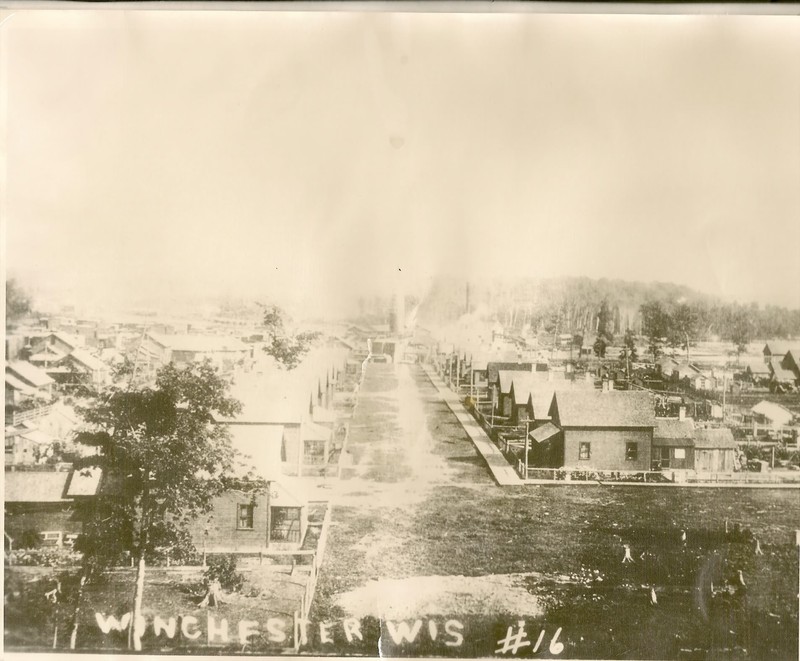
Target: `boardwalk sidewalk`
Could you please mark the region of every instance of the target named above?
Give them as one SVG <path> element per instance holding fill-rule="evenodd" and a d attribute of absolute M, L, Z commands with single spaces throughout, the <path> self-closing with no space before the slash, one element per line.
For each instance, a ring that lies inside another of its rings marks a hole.
<path fill-rule="evenodd" d="M 501 486 L 517 486 L 525 484 L 482 428 L 464 406 L 457 395 L 451 391 L 433 370 L 428 365 L 422 365 L 423 370 L 436 388 L 443 399 L 460 423 L 489 468 L 497 484 Z"/>

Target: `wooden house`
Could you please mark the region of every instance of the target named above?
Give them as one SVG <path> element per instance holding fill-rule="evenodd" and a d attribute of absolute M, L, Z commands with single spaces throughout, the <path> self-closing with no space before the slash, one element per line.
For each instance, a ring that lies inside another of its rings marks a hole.
<path fill-rule="evenodd" d="M 726 428 L 714 428 L 712 429 L 696 429 L 694 436 L 694 469 L 699 472 L 733 472 L 738 446 L 730 429 Z"/>
<path fill-rule="evenodd" d="M 204 553 L 255 553 L 266 550 L 299 548 L 304 539 L 307 526 L 307 501 L 299 496 L 292 479 L 284 476 L 281 469 L 281 428 L 261 428 L 257 425 L 231 425 L 231 443 L 237 453 L 238 461 L 235 471 L 242 479 L 241 488 L 228 490 L 216 497 L 208 514 L 199 517 L 191 524 L 190 531 L 195 547 Z"/>
<path fill-rule="evenodd" d="M 237 338 L 230 336 L 180 334 L 163 334 L 148 332 L 139 349 L 140 359 L 146 360 L 150 368 L 155 369 L 173 362 L 179 368 L 208 359 L 223 374 L 230 374 L 237 365 L 243 365 L 247 358 L 252 356 L 252 349 Z"/>
<path fill-rule="evenodd" d="M 40 545 L 57 546 L 69 545 L 82 531 L 84 523 L 90 515 L 94 499 L 100 488 L 102 474 L 99 469 L 71 470 L 6 470 L 4 483 L 5 531 L 16 549 L 27 539 L 38 537 Z"/>
<path fill-rule="evenodd" d="M 562 465 L 569 468 L 607 470 L 650 470 L 652 441 L 655 422 L 653 397 L 649 392 L 631 391 L 564 390 L 555 392 L 550 411 L 551 422 L 561 430 Z"/>
<path fill-rule="evenodd" d="M 652 466 L 653 470 L 667 469 L 684 470 L 694 469 L 694 422 L 690 419 L 680 419 L 658 418 L 653 432 L 652 455 Z"/>

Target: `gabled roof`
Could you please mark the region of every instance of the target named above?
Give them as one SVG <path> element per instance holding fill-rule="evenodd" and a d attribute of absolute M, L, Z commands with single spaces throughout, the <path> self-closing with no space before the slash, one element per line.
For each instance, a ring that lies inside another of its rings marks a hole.
<path fill-rule="evenodd" d="M 697 376 L 702 376 L 701 370 L 695 366 L 684 362 L 679 364 L 678 364 L 673 367 L 673 374 L 678 373 L 679 377 L 683 378 L 687 376 L 693 378 Z"/>
<path fill-rule="evenodd" d="M 533 394 L 552 392 L 557 384 L 562 385 L 566 383 L 564 372 L 506 372 L 511 375 L 515 402 L 518 405 L 525 405 Z"/>
<path fill-rule="evenodd" d="M 772 376 L 776 381 L 784 381 L 793 382 L 796 380 L 796 376 L 793 371 L 782 367 L 780 363 L 777 359 L 772 359 L 769 365 Z"/>
<path fill-rule="evenodd" d="M 44 371 L 25 361 L 17 360 L 15 361 L 10 361 L 6 363 L 6 374 L 10 371 L 15 376 L 34 387 L 39 388 L 47 386 L 55 382 Z"/>
<path fill-rule="evenodd" d="M 205 335 L 148 333 L 149 337 L 157 343 L 174 351 L 183 351 L 201 353 L 240 351 L 248 351 L 249 347 L 236 337 L 228 336 Z"/>
<path fill-rule="evenodd" d="M 38 390 L 31 386 L 30 386 L 12 374 L 6 372 L 5 377 L 6 386 L 30 396 L 34 396 L 38 394 Z"/>
<path fill-rule="evenodd" d="M 692 447 L 694 444 L 694 422 L 690 420 L 664 419 L 656 419 L 656 424 L 653 434 L 653 446 L 660 446 Z"/>
<path fill-rule="evenodd" d="M 548 423 L 531 431 L 529 435 L 534 441 L 541 443 L 551 438 L 560 432 L 560 429 L 551 423 L 549 421 Z"/>
<path fill-rule="evenodd" d="M 549 374 L 553 377 L 552 381 L 548 379 L 540 380 L 534 383 L 531 389 L 530 396 L 534 419 L 538 420 L 549 419 L 551 406 L 554 394 L 564 390 L 580 390 L 593 391 L 595 390 L 593 382 L 588 382 L 583 379 L 578 379 L 574 381 L 567 380 L 565 372 L 550 372 L 545 374 Z"/>
<path fill-rule="evenodd" d="M 36 362 L 56 362 L 61 360 L 69 354 L 66 352 L 49 345 L 44 345 L 41 350 L 29 356 L 28 360 Z"/>
<path fill-rule="evenodd" d="M 304 422 L 301 426 L 301 441 L 310 440 L 314 441 L 317 440 L 324 441 L 331 438 L 331 430 L 328 428 L 312 422 Z"/>
<path fill-rule="evenodd" d="M 783 424 L 792 420 L 793 415 L 792 412 L 786 408 L 776 403 L 763 400 L 751 408 L 754 413 L 762 415 L 771 420 Z"/>
<path fill-rule="evenodd" d="M 487 376 L 490 383 L 494 383 L 498 377 L 498 373 L 503 370 L 508 371 L 517 371 L 532 372 L 532 362 L 490 362 L 487 363 Z"/>
<path fill-rule="evenodd" d="M 314 423 L 331 423 L 336 422 L 337 416 L 335 412 L 320 406 L 313 406 L 312 419 Z"/>
<path fill-rule="evenodd" d="M 694 445 L 696 449 L 736 449 L 738 446 L 729 428 L 716 428 L 712 429 L 699 429 L 695 430 Z"/>
<path fill-rule="evenodd" d="M 499 381 L 499 387 L 500 393 L 505 394 L 510 393 L 512 382 L 513 384 L 513 372 L 509 370 L 499 370 L 496 377 L 495 382 Z"/>
<path fill-rule="evenodd" d="M 791 348 L 787 353 L 785 357 L 789 359 L 788 361 L 790 365 L 791 363 L 796 369 L 800 369 L 800 346 Z"/>
<path fill-rule="evenodd" d="M 630 391 L 614 391 L 576 390 L 556 391 L 552 407 L 557 409 L 561 427 L 599 427 L 628 428 L 655 427 L 655 421 L 653 397 L 650 392 Z"/>
<path fill-rule="evenodd" d="M 33 346 L 41 345 L 43 341 L 49 343 L 50 337 L 58 339 L 61 342 L 66 345 L 72 350 L 81 346 L 83 346 L 82 338 L 70 335 L 63 332 L 52 332 L 39 337 L 32 341 Z"/>
<path fill-rule="evenodd" d="M 237 453 L 235 472 L 243 477 L 252 469 L 259 478 L 271 480 L 281 477 L 281 450 L 284 428 L 280 425 L 229 425 L 232 446 Z"/>
<path fill-rule="evenodd" d="M 89 468 L 73 470 L 70 479 L 66 494 L 69 497 L 92 496 L 97 494 L 100 484 L 102 476 L 102 469 L 98 467 L 89 467 Z"/>
<path fill-rule="evenodd" d="M 795 344 L 783 341 L 771 341 L 766 343 L 762 353 L 768 353 L 772 356 L 778 356 L 783 357 L 789 352 L 793 350 L 795 351 L 795 355 L 800 352 L 800 345 Z"/>
<path fill-rule="evenodd" d="M 70 354 L 70 358 L 76 361 L 86 367 L 91 371 L 95 372 L 107 370 L 107 365 L 84 349 L 76 349 Z"/>
<path fill-rule="evenodd" d="M 71 471 L 5 471 L 5 487 L 4 491 L 6 503 L 57 503 L 67 501 L 66 494 L 66 487 Z"/>
<path fill-rule="evenodd" d="M 752 374 L 769 375 L 770 371 L 769 366 L 763 359 L 759 358 L 753 358 L 745 361 L 746 370 Z"/>

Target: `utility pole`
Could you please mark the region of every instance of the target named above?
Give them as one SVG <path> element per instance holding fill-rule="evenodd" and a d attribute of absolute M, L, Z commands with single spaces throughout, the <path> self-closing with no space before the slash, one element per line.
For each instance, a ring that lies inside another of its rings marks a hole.
<path fill-rule="evenodd" d="M 726 372 L 723 371 L 723 389 L 722 412 L 722 420 L 724 424 L 725 419 L 726 405 L 726 393 L 727 389 L 726 380 Z"/>
<path fill-rule="evenodd" d="M 528 463 L 529 441 L 529 420 L 526 420 L 525 444 L 524 469 L 524 479 L 528 479 Z"/>

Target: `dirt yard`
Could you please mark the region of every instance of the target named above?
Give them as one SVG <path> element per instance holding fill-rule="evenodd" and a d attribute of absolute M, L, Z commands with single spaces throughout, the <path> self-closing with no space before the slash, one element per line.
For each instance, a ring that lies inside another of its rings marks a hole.
<path fill-rule="evenodd" d="M 333 490 L 333 524 L 311 618 L 315 622 L 339 622 L 344 618 L 425 621 L 414 643 L 394 644 L 385 626 L 377 626 L 375 638 L 355 650 L 335 626 L 331 644 L 312 636 L 308 649 L 317 653 L 374 653 L 405 655 L 491 656 L 509 627 L 524 619 L 535 643 L 540 630 L 549 638 L 558 627 L 564 649 L 552 656 L 579 658 L 797 658 L 797 549 L 793 544 L 795 528 L 800 524 L 800 500 L 794 491 L 767 490 L 641 489 L 611 485 L 497 487 L 464 432 L 418 366 L 370 364 L 351 426 L 348 448 L 352 461 Z M 464 644 L 449 647 L 435 634 L 449 618 L 461 622 Z M 748 587 L 731 596 L 724 590 L 740 569 Z M 633 562 L 623 564 L 623 543 L 631 546 Z M 753 536 L 759 539 L 763 555 L 755 555 Z M 651 587 L 656 591 L 657 604 L 651 604 Z M 536 656 L 549 656 L 546 644 Z"/>

